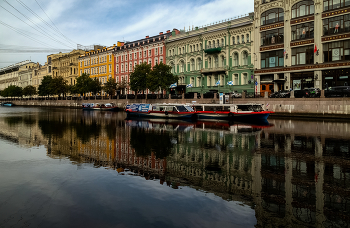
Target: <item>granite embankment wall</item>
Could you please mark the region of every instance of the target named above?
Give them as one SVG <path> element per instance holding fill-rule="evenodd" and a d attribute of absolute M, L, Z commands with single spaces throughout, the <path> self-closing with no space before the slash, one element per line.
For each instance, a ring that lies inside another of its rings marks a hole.
<path fill-rule="evenodd" d="M 269 111 L 274 111 L 276 116 L 312 117 L 350 119 L 350 97 L 346 97 L 342 98 L 238 98 L 230 99 L 230 103 L 242 104 L 251 103 L 257 103 L 264 104 Z M 80 108 L 83 103 L 105 103 L 112 102 L 116 104 L 121 108 L 125 108 L 126 104 L 137 103 L 193 103 L 191 102 L 199 103 L 212 104 L 219 103 L 219 99 L 215 98 L 187 99 L 181 98 L 183 99 L 123 99 L 81 100 L 11 100 L 14 104 L 22 106 L 66 107 L 73 108 Z"/>

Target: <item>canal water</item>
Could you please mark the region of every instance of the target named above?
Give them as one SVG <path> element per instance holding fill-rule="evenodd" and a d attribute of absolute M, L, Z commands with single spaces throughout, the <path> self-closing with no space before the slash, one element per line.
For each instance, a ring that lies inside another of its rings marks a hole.
<path fill-rule="evenodd" d="M 202 227 L 350 227 L 350 123 L 309 119 L 305 120 L 276 119 L 270 118 L 269 123 L 253 124 L 218 122 L 196 122 L 153 120 L 128 120 L 123 112 L 84 111 L 76 109 L 58 109 L 18 107 L 0 107 L 0 227 Z"/>

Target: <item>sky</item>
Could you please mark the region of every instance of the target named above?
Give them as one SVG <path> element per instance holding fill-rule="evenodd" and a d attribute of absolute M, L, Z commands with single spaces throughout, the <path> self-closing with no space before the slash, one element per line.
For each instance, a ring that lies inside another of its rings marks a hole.
<path fill-rule="evenodd" d="M 77 48 L 77 44 L 86 46 L 97 44 L 105 46 L 111 46 L 119 41 L 132 41 L 142 39 L 147 35 L 152 36 L 175 28 L 188 30 L 191 26 L 201 26 L 253 12 L 254 8 L 254 0 L 162 0 L 151 0 L 147 1 L 133 0 L 19 0 L 0 0 L 0 68 L 26 60 L 45 64 L 47 55 L 61 52 L 68 52 Z"/>

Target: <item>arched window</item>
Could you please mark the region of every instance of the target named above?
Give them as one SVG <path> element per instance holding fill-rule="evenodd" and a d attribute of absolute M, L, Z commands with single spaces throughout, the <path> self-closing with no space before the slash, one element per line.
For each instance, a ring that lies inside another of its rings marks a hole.
<path fill-rule="evenodd" d="M 209 41 L 208 44 L 208 48 L 211 48 L 211 41 Z"/>
<path fill-rule="evenodd" d="M 273 8 L 275 9 L 271 9 L 261 14 L 261 25 L 265 25 L 279 22 L 283 22 L 284 18 L 284 12 L 282 8 Z"/>
<path fill-rule="evenodd" d="M 200 70 L 202 67 L 202 62 L 200 58 L 198 58 L 197 61 L 197 70 Z"/>
<path fill-rule="evenodd" d="M 209 56 L 208 61 L 209 68 L 212 68 L 212 58 L 210 57 Z"/>
<path fill-rule="evenodd" d="M 241 36 L 242 43 L 246 42 L 244 40 L 244 35 L 241 35 Z"/>
<path fill-rule="evenodd" d="M 221 46 L 224 46 L 224 39 L 222 37 L 221 42 Z"/>
<path fill-rule="evenodd" d="M 215 64 L 215 68 L 218 68 L 218 56 L 215 56 L 214 58 Z"/>
<path fill-rule="evenodd" d="M 242 56 L 242 65 L 248 65 L 248 55 L 247 51 L 243 51 Z"/>
<path fill-rule="evenodd" d="M 246 34 L 246 41 L 249 42 L 250 42 L 249 38 L 249 34 Z"/>
<path fill-rule="evenodd" d="M 196 44 L 196 48 L 197 52 L 199 49 L 198 48 L 198 44 Z"/>
<path fill-rule="evenodd" d="M 184 71 L 184 64 L 185 66 L 184 61 L 181 61 L 180 64 L 180 73 L 183 73 Z"/>
<path fill-rule="evenodd" d="M 171 56 L 171 50 L 169 50 L 169 56 Z"/>
<path fill-rule="evenodd" d="M 190 62 L 191 67 L 191 71 L 194 71 L 195 69 L 195 63 L 194 59 L 191 59 Z"/>
<path fill-rule="evenodd" d="M 217 40 L 217 46 L 215 47 L 219 47 L 219 40 Z"/>
<path fill-rule="evenodd" d="M 190 47 L 190 52 L 192 52 L 192 44 Z"/>
<path fill-rule="evenodd" d="M 236 37 L 237 41 L 237 44 L 240 44 L 240 40 L 239 36 Z"/>
<path fill-rule="evenodd" d="M 224 67 L 225 65 L 225 61 L 224 56 L 221 56 L 221 66 Z"/>
<path fill-rule="evenodd" d="M 308 15 L 314 14 L 314 1 L 309 0 L 306 0 L 299 2 L 293 5 L 292 8 L 292 18 L 300 17 Z"/>
<path fill-rule="evenodd" d="M 235 37 L 232 37 L 232 44 L 235 44 Z"/>
<path fill-rule="evenodd" d="M 171 67 L 171 72 L 173 73 L 177 73 L 175 71 L 175 67 L 173 62 L 169 62 L 171 63 L 169 64 Z"/>
<path fill-rule="evenodd" d="M 238 66 L 238 53 L 236 53 L 238 52 L 234 53 L 233 58 L 234 63 L 233 64 L 234 66 Z"/>

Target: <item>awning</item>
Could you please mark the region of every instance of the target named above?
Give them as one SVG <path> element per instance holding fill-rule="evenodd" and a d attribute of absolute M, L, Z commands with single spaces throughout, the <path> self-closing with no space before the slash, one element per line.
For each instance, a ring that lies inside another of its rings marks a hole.
<path fill-rule="evenodd" d="M 285 82 L 287 80 L 283 79 L 277 79 L 273 80 L 273 82 Z"/>

